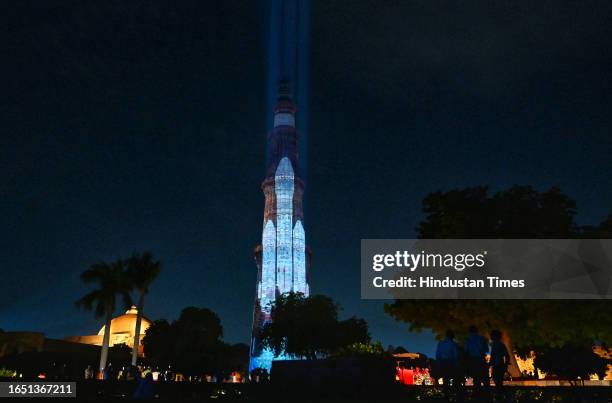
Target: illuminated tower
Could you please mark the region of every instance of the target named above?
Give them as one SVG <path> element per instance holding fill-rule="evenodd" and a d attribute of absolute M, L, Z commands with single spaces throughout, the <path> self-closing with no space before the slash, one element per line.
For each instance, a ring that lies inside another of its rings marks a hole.
<path fill-rule="evenodd" d="M 305 243 L 302 202 L 304 186 L 299 174 L 298 151 L 298 127 L 301 123 L 296 117 L 297 108 L 295 101 L 305 100 L 306 62 L 305 42 L 306 32 L 306 3 L 298 0 L 271 0 L 269 72 L 268 83 L 274 83 L 276 99 L 270 111 L 272 119 L 267 140 L 267 161 L 266 176 L 262 184 L 265 202 L 262 237 L 262 243 L 254 249 L 258 273 L 257 277 L 250 365 L 250 369 L 265 368 L 269 371 L 273 360 L 286 357 L 274 357 L 272 352 L 261 347 L 259 333 L 264 324 L 270 320 L 270 303 L 274 302 L 277 296 L 290 292 L 309 294 L 308 273 L 310 255 Z"/>

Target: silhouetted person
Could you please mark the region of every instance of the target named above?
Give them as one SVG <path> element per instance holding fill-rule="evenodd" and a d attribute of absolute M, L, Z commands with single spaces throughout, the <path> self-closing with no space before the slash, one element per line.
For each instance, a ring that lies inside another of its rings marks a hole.
<path fill-rule="evenodd" d="M 510 356 L 505 346 L 501 341 L 501 332 L 497 330 L 493 330 L 490 335 L 491 339 L 491 353 L 489 365 L 492 367 L 492 377 L 496 387 L 503 387 L 503 381 L 507 368 L 510 363 Z"/>
<path fill-rule="evenodd" d="M 476 326 L 473 325 L 469 327 L 469 334 L 464 343 L 464 350 L 466 358 L 466 369 L 467 375 L 472 377 L 474 386 L 477 387 L 488 384 L 488 379 L 486 359 L 486 355 L 488 351 L 488 346 L 485 338 L 478 334 L 478 330 Z"/>
<path fill-rule="evenodd" d="M 94 378 L 94 371 L 91 365 L 88 365 L 85 370 L 84 373 L 84 378 L 87 380 L 89 380 Z"/>
<path fill-rule="evenodd" d="M 137 386 L 133 396 L 135 400 L 136 399 L 152 399 L 154 396 L 154 390 L 155 386 L 153 380 L 152 372 L 148 372 L 144 378 L 140 378 Z"/>
<path fill-rule="evenodd" d="M 104 379 L 107 380 L 116 380 L 116 374 L 115 369 L 112 364 L 113 363 L 109 363 L 106 368 L 104 374 Z"/>
<path fill-rule="evenodd" d="M 459 363 L 460 353 L 458 345 L 454 342 L 454 332 L 451 330 L 447 330 L 446 334 L 446 338 L 438 343 L 436 351 L 436 360 L 440 377 L 442 377 L 445 386 L 451 386 L 449 385 L 458 386 Z"/>
<path fill-rule="evenodd" d="M 128 378 L 130 380 L 137 380 L 141 378 L 140 371 L 138 367 L 134 365 L 132 365 L 129 367 Z"/>

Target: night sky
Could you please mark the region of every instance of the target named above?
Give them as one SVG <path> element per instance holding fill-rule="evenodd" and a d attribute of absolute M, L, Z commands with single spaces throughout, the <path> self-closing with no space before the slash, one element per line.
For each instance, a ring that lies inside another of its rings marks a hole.
<path fill-rule="evenodd" d="M 89 264 L 150 250 L 163 261 L 163 272 L 153 285 L 146 307 L 147 317 L 174 319 L 186 305 L 212 308 L 220 315 L 228 342 L 249 341 L 256 272 L 252 252 L 262 233 L 263 197 L 260 188 L 265 166 L 266 4 L 248 1 L 78 1 L 15 1 L 4 4 L 0 19 L 1 34 L 0 179 L 0 329 L 43 331 L 48 337 L 95 334 L 101 325 L 90 313 L 75 309 L 74 302 L 87 291 L 78 276 Z M 310 129 L 305 137 L 308 160 L 304 160 L 306 239 L 313 251 L 311 290 L 331 296 L 343 305 L 342 317 L 357 315 L 367 318 L 374 339 L 431 354 L 433 336 L 412 334 L 384 314 L 381 302 L 359 301 L 359 256 L 360 238 L 412 238 L 422 216 L 420 202 L 427 192 L 487 184 L 496 190 L 515 184 L 532 185 L 541 190 L 555 185 L 577 200 L 580 223 L 600 223 L 612 210 L 612 1 L 412 1 L 314 1 L 311 6 Z"/>

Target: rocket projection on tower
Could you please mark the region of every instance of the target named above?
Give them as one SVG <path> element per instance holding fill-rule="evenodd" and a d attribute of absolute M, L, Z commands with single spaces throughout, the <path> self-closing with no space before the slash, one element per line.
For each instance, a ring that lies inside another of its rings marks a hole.
<path fill-rule="evenodd" d="M 254 249 L 257 268 L 257 279 L 249 370 L 264 368 L 270 371 L 272 360 L 291 358 L 283 356 L 275 357 L 273 352 L 262 347 L 259 335 L 263 326 L 271 320 L 270 305 L 280 295 L 290 292 L 299 292 L 309 296 L 308 274 L 310 263 L 310 252 L 306 246 L 302 204 L 304 184 L 300 176 L 298 158 L 299 150 L 298 133 L 303 135 L 306 130 L 306 113 L 299 114 L 300 110 L 306 111 L 307 87 L 307 61 L 308 2 L 303 0 L 271 0 L 270 5 L 270 31 L 268 55 L 268 125 L 266 176 L 262 184 L 265 201 L 262 237 L 262 243 Z"/>

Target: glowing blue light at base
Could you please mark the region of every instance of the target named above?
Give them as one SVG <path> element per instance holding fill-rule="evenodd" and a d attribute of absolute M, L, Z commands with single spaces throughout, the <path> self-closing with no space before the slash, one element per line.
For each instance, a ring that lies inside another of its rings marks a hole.
<path fill-rule="evenodd" d="M 249 369 L 249 373 L 258 368 L 262 369 L 266 369 L 270 373 L 273 361 L 284 360 L 292 359 L 292 358 L 284 354 L 275 357 L 273 351 L 266 348 L 261 353 L 259 356 L 252 356 L 250 362 Z"/>

